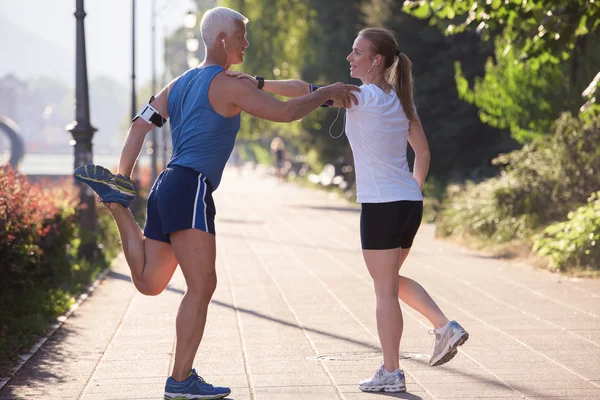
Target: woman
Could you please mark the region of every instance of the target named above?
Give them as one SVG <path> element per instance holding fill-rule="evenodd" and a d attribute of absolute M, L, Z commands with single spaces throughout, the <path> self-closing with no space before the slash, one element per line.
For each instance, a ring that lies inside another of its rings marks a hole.
<path fill-rule="evenodd" d="M 398 273 L 407 257 L 422 219 L 423 203 L 422 189 L 428 171 L 430 156 L 427 140 L 415 109 L 413 99 L 411 61 L 400 51 L 392 33 L 384 29 L 368 28 L 360 32 L 347 59 L 350 64 L 350 76 L 362 80 L 361 92 L 355 93 L 359 104 L 351 105 L 347 112 L 346 131 L 354 156 L 357 186 L 357 202 L 362 203 L 360 230 L 363 256 L 370 274 L 373 278 L 376 297 L 376 311 L 377 327 L 384 358 L 382 365 L 373 377 L 360 382 L 361 391 L 405 392 L 404 372 L 399 369 L 399 348 L 404 322 L 397 297 L 427 318 L 433 324 L 435 337 L 433 354 L 429 362 L 432 366 L 440 365 L 455 357 L 458 347 L 468 339 L 468 333 L 456 322 L 448 319 L 419 283 Z M 287 97 L 302 96 L 319 87 L 299 80 L 258 82 L 268 91 Z M 409 169 L 406 156 L 407 142 L 415 152 L 413 174 Z M 229 73 L 240 78 L 255 79 L 244 74 Z"/>

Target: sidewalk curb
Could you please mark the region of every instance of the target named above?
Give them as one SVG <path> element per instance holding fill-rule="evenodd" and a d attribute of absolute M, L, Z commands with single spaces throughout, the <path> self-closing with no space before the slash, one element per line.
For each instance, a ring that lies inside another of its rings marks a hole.
<path fill-rule="evenodd" d="M 8 378 L 0 378 L 0 390 L 9 383 L 14 376 L 44 344 L 64 323 L 72 314 L 95 290 L 99 285 L 108 275 L 112 270 L 110 266 L 100 273 L 94 282 L 90 284 L 85 292 L 78 296 L 76 301 L 71 308 L 62 315 L 57 318 L 55 323 L 49 327 L 49 329 L 45 336 L 40 338 L 26 353 L 17 356 L 20 360 L 16 366 L 9 371 L 10 375 Z"/>

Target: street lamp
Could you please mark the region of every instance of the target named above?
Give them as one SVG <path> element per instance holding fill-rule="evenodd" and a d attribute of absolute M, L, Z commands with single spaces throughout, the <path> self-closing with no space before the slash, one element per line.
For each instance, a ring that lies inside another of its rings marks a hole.
<path fill-rule="evenodd" d="M 184 19 L 184 27 L 188 29 L 191 29 L 195 28 L 197 21 L 197 16 L 193 11 L 189 11 L 185 14 Z"/>
<path fill-rule="evenodd" d="M 136 0 L 132 0 L 132 60 L 131 58 L 132 66 L 132 72 L 131 79 L 132 77 L 131 96 L 131 120 L 133 120 L 137 114 L 136 95 L 135 78 L 136 80 L 135 70 L 136 72 L 135 57 L 135 38 L 136 34 L 135 29 L 136 29 L 135 25 L 136 15 Z"/>
<path fill-rule="evenodd" d="M 156 95 L 156 0 L 152 0 L 151 5 L 151 55 L 152 77 L 151 90 L 152 96 Z M 154 182 L 158 176 L 157 155 L 158 145 L 157 147 L 158 136 L 157 129 L 153 128 L 151 132 L 151 138 L 149 151 L 151 158 L 151 168 L 152 182 Z"/>
<path fill-rule="evenodd" d="M 184 27 L 189 30 L 186 41 L 186 47 L 188 51 L 187 60 L 189 68 L 193 68 L 197 66 L 201 61 L 196 57 L 196 53 L 199 48 L 199 42 L 191 30 L 196 27 L 197 19 L 197 15 L 192 11 L 188 11 L 184 17 Z"/>
<path fill-rule="evenodd" d="M 199 48 L 199 40 L 195 38 L 193 34 L 190 31 L 190 34 L 186 40 L 186 47 L 189 52 L 195 53 Z"/>
<path fill-rule="evenodd" d="M 74 13 L 76 20 L 76 60 L 75 121 L 65 127 L 73 136 L 75 168 L 93 163 L 92 142 L 93 135 L 96 130 L 90 123 L 89 93 L 88 87 L 86 53 L 84 20 L 86 14 L 84 10 L 84 0 L 76 0 L 76 9 Z M 80 189 L 81 208 L 79 216 L 80 220 L 81 240 L 80 254 L 88 259 L 92 257 L 96 249 L 96 210 L 93 190 L 87 185 L 76 181 Z"/>

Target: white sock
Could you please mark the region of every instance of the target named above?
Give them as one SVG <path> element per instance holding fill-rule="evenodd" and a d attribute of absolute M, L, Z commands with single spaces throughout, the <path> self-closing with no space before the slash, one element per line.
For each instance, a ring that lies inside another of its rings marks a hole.
<path fill-rule="evenodd" d="M 387 375 L 391 375 L 395 373 L 398 370 L 391 371 L 393 372 L 388 372 L 386 368 L 383 365 L 382 367 L 383 369 L 385 374 Z"/>
<path fill-rule="evenodd" d="M 445 333 L 445 332 L 448 328 L 450 324 L 450 322 L 447 323 L 447 324 L 442 327 L 438 329 L 435 329 L 435 330 L 438 334 L 442 334 Z"/>

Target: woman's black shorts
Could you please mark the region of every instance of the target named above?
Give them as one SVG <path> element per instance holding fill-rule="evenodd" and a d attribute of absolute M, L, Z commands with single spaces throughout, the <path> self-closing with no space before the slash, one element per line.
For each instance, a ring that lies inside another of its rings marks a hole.
<path fill-rule="evenodd" d="M 403 201 L 405 200 L 383 203 L 362 203 L 360 226 L 362 249 L 369 250 L 380 250 L 397 248 L 399 247 L 405 249 L 411 247 L 415 236 L 421 223 L 423 211 L 423 201 Z"/>

